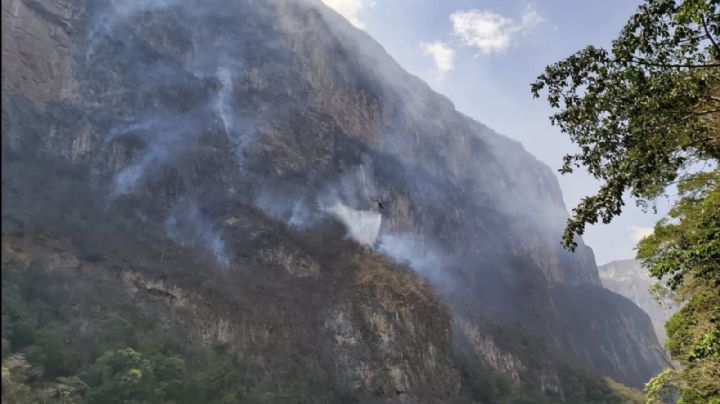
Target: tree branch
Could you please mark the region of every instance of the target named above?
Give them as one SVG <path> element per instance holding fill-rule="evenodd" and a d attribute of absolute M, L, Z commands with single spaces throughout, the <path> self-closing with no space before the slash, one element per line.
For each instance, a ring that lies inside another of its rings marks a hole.
<path fill-rule="evenodd" d="M 633 58 L 632 62 L 642 65 L 649 66 L 657 67 L 678 68 L 713 68 L 720 67 L 720 63 L 700 64 L 667 64 L 652 62 L 639 58 Z"/>
<path fill-rule="evenodd" d="M 699 116 L 703 115 L 712 114 L 720 112 L 720 107 L 719 109 L 707 110 L 703 111 L 691 112 L 692 115 Z"/>
<path fill-rule="evenodd" d="M 711 141 L 716 139 L 713 137 L 707 137 L 709 138 L 698 139 L 688 143 L 680 145 L 677 147 L 681 150 L 695 145 L 700 144 Z"/>
<path fill-rule="evenodd" d="M 710 33 L 706 23 L 705 13 L 701 14 L 701 19 L 703 28 L 708 38 L 713 45 L 719 56 L 720 54 L 720 47 L 713 37 Z"/>

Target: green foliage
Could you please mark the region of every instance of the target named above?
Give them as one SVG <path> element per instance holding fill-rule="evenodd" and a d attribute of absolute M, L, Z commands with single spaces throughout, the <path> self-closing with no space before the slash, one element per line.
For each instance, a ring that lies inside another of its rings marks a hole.
<path fill-rule="evenodd" d="M 9 269 L 2 272 L 2 335 L 8 342 L 10 346 L 15 346 L 20 345 L 30 340 L 34 331 L 37 327 L 34 317 L 28 310 L 28 306 L 23 303 L 20 291 L 15 280 L 10 278 L 12 273 Z"/>
<path fill-rule="evenodd" d="M 561 374 L 564 390 L 564 401 L 570 403 L 615 403 L 620 404 L 641 403 L 642 399 L 638 400 L 638 396 L 642 394 L 608 378 L 600 380 L 585 374 L 576 369 L 566 368 Z"/>
<path fill-rule="evenodd" d="M 34 402 L 33 391 L 24 383 L 33 376 L 33 370 L 31 366 L 22 355 L 14 355 L 7 358 L 3 359 L 2 368 L 2 403 L 16 403 L 21 404 Z"/>
<path fill-rule="evenodd" d="M 461 365 L 461 395 L 462 399 L 454 404 L 491 403 L 518 404 L 523 403 L 536 404 L 564 402 L 575 403 L 639 404 L 643 402 L 643 394 L 608 378 L 600 379 L 575 368 L 565 367 L 559 374 L 560 379 L 559 383 L 563 392 L 562 397 L 560 394 L 548 392 L 544 394 L 538 392 L 536 388 L 514 383 L 506 376 L 494 371 L 486 366 L 478 366 L 461 358 L 457 358 Z"/>
<path fill-rule="evenodd" d="M 131 346 L 135 343 L 134 338 L 135 332 L 133 324 L 129 321 L 121 316 L 114 313 L 111 313 L 99 323 L 96 341 L 97 349 L 99 354 L 107 351 L 119 349 L 127 346 Z"/>
<path fill-rule="evenodd" d="M 678 184 L 679 200 L 670 212 L 670 217 L 657 223 L 653 234 L 640 241 L 638 255 L 654 276 L 664 280 L 669 289 L 675 292 L 676 299 L 684 303 L 681 309 L 665 324 L 668 335 L 666 347 L 674 359 L 680 362 L 682 368 L 678 370 L 668 369 L 649 382 L 646 388 L 649 397 L 661 397 L 656 400 L 664 400 L 669 391 L 679 392 L 681 403 L 701 403 L 720 399 L 720 186 L 720 168 L 710 173 L 700 173 L 687 176 Z"/>
<path fill-rule="evenodd" d="M 720 186 L 720 169 L 713 172 L 692 174 L 684 178 L 678 185 L 679 200 L 669 213 L 669 217 L 658 222 L 654 229 L 653 234 L 640 242 L 637 256 L 645 261 L 654 277 L 667 279 L 667 284 L 673 291 L 682 286 L 687 275 L 719 284 L 718 264 L 720 260 Z"/>
<path fill-rule="evenodd" d="M 618 396 L 623 403 L 628 404 L 641 404 L 645 401 L 645 397 L 642 392 L 628 387 L 609 378 L 604 378 L 605 382 L 608 387 Z"/>
<path fill-rule="evenodd" d="M 27 356 L 30 361 L 41 364 L 46 375 L 51 378 L 69 374 L 77 365 L 77 359 L 73 354 L 72 350 L 68 349 L 67 342 L 69 338 L 68 328 L 55 324 L 49 324 L 35 330 L 32 335 L 31 344 L 26 351 Z"/>
<path fill-rule="evenodd" d="M 461 370 L 462 385 L 461 396 L 467 401 L 460 401 L 463 403 L 533 403 L 540 404 L 553 402 L 549 397 L 543 396 L 522 386 L 518 386 L 512 383 L 506 376 L 496 372 L 488 367 L 479 367 L 473 363 L 464 361 L 462 357 L 457 359 L 462 363 Z"/>
<path fill-rule="evenodd" d="M 91 389 L 85 398 L 85 402 L 92 403 L 159 402 L 175 401 L 177 393 L 184 383 L 185 375 L 185 364 L 183 360 L 175 356 L 171 357 L 160 356 L 149 359 L 131 348 L 120 349 L 120 350 L 105 352 L 86 373 L 82 378 L 90 380 Z"/>
<path fill-rule="evenodd" d="M 250 391 L 250 383 L 243 375 L 241 364 L 236 361 L 233 354 L 222 347 L 178 350 L 167 343 L 169 337 L 133 316 L 110 312 L 99 318 L 88 319 L 86 332 L 93 332 L 81 343 L 77 330 L 52 307 L 55 297 L 52 282 L 43 275 L 42 267 L 36 264 L 23 268 L 20 264 L 4 263 L 2 272 L 3 324 L 2 401 L 9 403 L 175 403 L 246 403 L 259 402 Z"/>
<path fill-rule="evenodd" d="M 654 199 L 684 170 L 695 162 L 720 158 L 720 135 L 718 131 L 718 117 L 720 110 L 720 49 L 715 39 L 720 35 L 720 3 L 713 0 L 687 0 L 680 3 L 673 0 L 648 0 L 628 22 L 609 50 L 590 46 L 547 68 L 532 86 L 532 94 L 538 98 L 541 90 L 546 89 L 548 103 L 560 111 L 551 116 L 551 122 L 565 132 L 580 149 L 578 153 L 565 156 L 561 173 L 569 173 L 581 166 L 603 183 L 597 194 L 584 198 L 574 210 L 563 237 L 563 244 L 574 249 L 576 245 L 574 236 L 583 234 L 586 224 L 608 223 L 622 211 L 624 193 L 628 190 L 634 198 Z"/>
<path fill-rule="evenodd" d="M 204 370 L 200 372 L 184 386 L 184 396 L 188 402 L 214 402 L 225 403 L 252 402 L 248 387 L 250 384 L 239 370 L 238 365 L 230 355 L 221 347 L 217 347 L 207 352 L 202 360 Z"/>
<path fill-rule="evenodd" d="M 647 404 L 666 403 L 673 402 L 677 399 L 678 372 L 674 369 L 666 368 L 647 383 L 644 390 L 646 396 L 645 403 Z"/>

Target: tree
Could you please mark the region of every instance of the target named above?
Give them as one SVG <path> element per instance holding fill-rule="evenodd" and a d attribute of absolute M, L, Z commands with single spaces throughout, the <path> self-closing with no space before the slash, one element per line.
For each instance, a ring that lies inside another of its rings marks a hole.
<path fill-rule="evenodd" d="M 668 217 L 656 224 L 653 234 L 640 242 L 638 256 L 653 275 L 664 283 L 670 293 L 685 305 L 666 324 L 669 352 L 682 366 L 678 369 L 666 369 L 646 385 L 647 403 L 677 398 L 683 403 L 720 403 L 720 168 L 720 44 L 720 0 L 647 0 L 629 20 L 609 50 L 590 46 L 559 62 L 547 67 L 530 89 L 536 98 L 546 89 L 548 103 L 558 111 L 551 116 L 551 122 L 565 132 L 580 149 L 578 153 L 565 156 L 561 172 L 566 174 L 581 166 L 602 183 L 597 194 L 586 197 L 574 210 L 563 235 L 563 244 L 573 250 L 576 246 L 575 237 L 583 234 L 586 224 L 608 223 L 622 211 L 626 191 L 645 208 L 674 184 L 678 187 L 678 198 Z"/>
<path fill-rule="evenodd" d="M 677 299 L 684 302 L 681 309 L 670 318 L 666 325 L 668 336 L 666 347 L 674 359 L 682 364 L 681 370 L 668 369 L 649 382 L 646 390 L 650 399 L 665 397 L 674 390 L 680 391 L 683 402 L 698 403 L 720 403 L 720 186 L 720 168 L 710 173 L 697 173 L 683 178 L 678 186 L 680 199 L 669 213 L 669 217 L 656 224 L 653 234 L 640 241 L 638 254 L 655 277 L 665 280 L 666 285 L 674 292 Z"/>
<path fill-rule="evenodd" d="M 160 355 L 148 359 L 131 348 L 126 348 L 113 351 L 109 351 L 102 355 L 85 377 L 89 382 L 90 388 L 85 398 L 87 403 L 164 402 L 173 399 L 176 392 L 180 391 L 185 382 L 185 363 L 181 358 L 174 356 L 168 357 Z"/>
<path fill-rule="evenodd" d="M 534 97 L 539 97 L 541 91 L 546 90 L 548 103 L 559 111 L 549 118 L 581 148 L 578 153 L 565 155 L 561 173 L 566 174 L 581 166 L 602 183 L 597 194 L 587 197 L 574 209 L 563 236 L 563 244 L 572 249 L 576 248 L 575 235 L 583 235 L 586 224 L 608 223 L 621 212 L 626 191 L 643 203 L 656 198 L 685 171 L 694 164 L 720 158 L 720 44 L 720 3 L 716 0 L 687 0 L 680 4 L 673 0 L 647 0 L 623 28 L 610 50 L 589 46 L 566 59 L 547 67 L 530 88 Z"/>
<path fill-rule="evenodd" d="M 35 402 L 35 397 L 33 396 L 31 388 L 27 385 L 27 381 L 37 376 L 37 369 L 34 369 L 30 363 L 20 354 L 16 354 L 10 356 L 2 361 L 2 403 L 15 403 L 22 404 Z"/>

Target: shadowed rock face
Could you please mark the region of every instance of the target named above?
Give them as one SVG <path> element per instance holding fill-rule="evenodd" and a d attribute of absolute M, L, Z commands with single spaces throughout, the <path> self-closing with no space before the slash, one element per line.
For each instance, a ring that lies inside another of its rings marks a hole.
<path fill-rule="evenodd" d="M 392 401 L 444 402 L 460 389 L 452 351 L 462 352 L 520 381 L 551 392 L 562 392 L 558 370 L 562 363 L 579 364 L 632 385 L 640 385 L 660 367 L 660 359 L 650 346 L 655 339 L 648 318 L 601 287 L 591 249 L 581 244 L 575 255 L 562 250 L 558 241 L 566 216 L 558 184 L 550 169 L 525 152 L 521 145 L 456 112 L 451 103 L 405 72 L 370 38 L 315 1 L 154 1 L 12 0 L 3 3 L 3 190 L 13 191 L 3 202 L 3 240 L 11 244 L 24 242 L 7 234 L 49 232 L 73 246 L 120 259 L 134 251 L 108 247 L 126 242 L 150 257 L 137 269 L 96 265 L 127 292 L 121 298 L 138 305 L 148 304 L 135 290 L 155 291 L 153 296 L 182 295 L 168 302 L 192 301 L 184 317 L 202 341 L 221 340 L 233 343 L 240 356 L 252 358 L 260 372 L 290 382 L 281 357 L 313 358 L 306 366 L 329 386 Z M 407 263 L 439 292 L 444 306 L 425 282 L 380 254 L 349 241 L 326 211 L 337 202 L 357 211 L 377 211 L 382 215 L 378 249 Z M 240 317 L 218 315 L 212 305 L 221 305 L 239 290 L 254 297 L 269 289 L 271 298 L 243 299 L 235 308 Z M 179 279 L 192 276 L 230 280 L 218 294 Z M 81 228 L 99 221 L 119 226 L 100 244 Z M 279 331 L 288 340 L 276 358 L 251 343 L 272 340 Z M 196 267 L 168 268 L 178 250 L 193 255 Z M 273 333 L 247 324 L 266 318 L 273 322 Z M 138 231 L 151 235 L 145 244 L 132 241 Z M 294 310 L 300 310 L 307 321 L 296 323 Z M 214 320 L 212 327 L 199 323 L 205 315 Z M 292 348 L 300 340 L 315 342 L 302 348 Z M 298 300 L 282 295 L 292 287 Z M 525 344 L 501 337 L 509 332 Z M 45 245 L 27 246 L 27 255 Z"/>

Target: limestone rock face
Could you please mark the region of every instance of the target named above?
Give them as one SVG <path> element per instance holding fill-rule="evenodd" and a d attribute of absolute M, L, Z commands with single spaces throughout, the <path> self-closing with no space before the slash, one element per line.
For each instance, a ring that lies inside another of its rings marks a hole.
<path fill-rule="evenodd" d="M 73 76 L 73 29 L 71 18 L 74 12 L 72 3 L 66 2 L 39 2 L 16 0 L 9 0 L 2 3 L 2 55 L 3 65 L 2 72 L 3 90 L 19 93 L 31 100 L 37 108 L 42 108 L 46 102 L 72 99 L 77 93 L 77 84 Z"/>
<path fill-rule="evenodd" d="M 567 362 L 639 387 L 662 363 L 649 344 L 654 338 L 649 321 L 636 307 L 616 302 L 617 295 L 602 289 L 591 249 L 581 243 L 575 254 L 562 250 L 558 241 L 567 215 L 553 171 L 526 152 L 522 146 L 457 112 L 452 103 L 403 70 L 372 39 L 314 0 L 162 1 L 10 0 L 2 3 L 3 242 L 27 256 L 48 257 L 49 268 L 62 268 L 69 286 L 114 291 L 107 303 L 146 308 L 152 320 L 186 324 L 188 341 L 229 343 L 261 378 L 276 380 L 279 391 L 297 381 L 327 388 L 312 394 L 326 398 L 341 390 L 383 402 L 447 402 L 461 390 L 455 355 L 461 351 L 524 384 L 562 395 L 560 370 Z M 359 246 L 327 211 L 338 202 L 357 212 L 377 212 L 382 218 L 376 245 Z M 45 233 L 69 256 L 49 255 L 47 242 L 34 242 Z"/>

